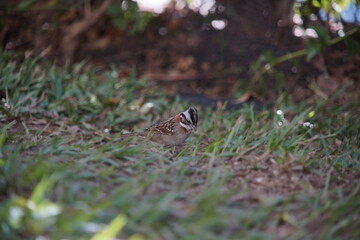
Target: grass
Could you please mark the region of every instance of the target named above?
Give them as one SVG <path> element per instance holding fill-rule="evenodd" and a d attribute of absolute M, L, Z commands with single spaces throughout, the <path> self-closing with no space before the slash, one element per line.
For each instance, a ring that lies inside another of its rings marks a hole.
<path fill-rule="evenodd" d="M 82 63 L 72 66 L 58 67 L 40 59 L 25 59 L 18 64 L 13 57 L 0 53 L 0 92 L 4 100 L 1 105 L 0 156 L 0 239 L 111 239 L 116 238 L 137 240 L 146 239 L 360 239 L 359 141 L 360 120 L 357 115 L 359 99 L 341 106 L 329 103 L 337 97 L 337 93 L 326 101 L 314 97 L 312 105 L 292 103 L 287 96 L 281 97 L 274 108 L 255 110 L 250 105 L 236 111 L 224 111 L 225 107 L 214 109 L 198 106 L 201 121 L 198 131 L 190 137 L 183 149 L 169 149 L 133 138 L 117 141 L 122 130 L 137 130 L 188 107 L 189 103 L 166 97 L 157 86 L 143 80 L 136 79 L 134 73 L 128 78 L 120 79 L 116 68 L 103 72 L 88 68 Z M 153 111 L 143 115 L 141 108 L 147 102 L 155 103 Z"/>

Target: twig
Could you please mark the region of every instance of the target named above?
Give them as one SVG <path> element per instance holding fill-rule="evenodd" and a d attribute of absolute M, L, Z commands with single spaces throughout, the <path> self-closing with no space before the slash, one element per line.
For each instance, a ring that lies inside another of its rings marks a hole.
<path fill-rule="evenodd" d="M 107 8 L 113 1 L 114 0 L 105 0 L 98 9 L 96 9 L 93 13 L 74 23 L 67 27 L 66 26 L 64 37 L 62 43 L 63 53 L 65 58 L 71 60 L 72 60 L 73 56 L 78 44 L 78 38 L 97 22 L 103 14 Z"/>

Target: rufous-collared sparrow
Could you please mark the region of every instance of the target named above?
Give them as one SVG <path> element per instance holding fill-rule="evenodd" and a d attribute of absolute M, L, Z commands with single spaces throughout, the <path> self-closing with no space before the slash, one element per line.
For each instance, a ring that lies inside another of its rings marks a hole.
<path fill-rule="evenodd" d="M 189 136 L 191 132 L 196 130 L 198 121 L 198 113 L 196 108 L 191 107 L 185 111 L 178 114 L 166 120 L 153 125 L 146 129 L 142 132 L 129 133 L 121 135 L 121 137 L 125 137 L 134 136 L 146 138 L 147 137 L 152 141 L 156 142 L 162 145 L 169 146 L 174 146 L 181 145 Z"/>

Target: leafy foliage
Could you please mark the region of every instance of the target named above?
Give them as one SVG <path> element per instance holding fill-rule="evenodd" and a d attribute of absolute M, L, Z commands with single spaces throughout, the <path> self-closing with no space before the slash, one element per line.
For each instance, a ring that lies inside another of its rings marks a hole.
<path fill-rule="evenodd" d="M 132 1 L 123 1 L 122 4 L 115 2 L 107 8 L 107 14 L 111 17 L 111 21 L 114 26 L 119 29 L 123 30 L 127 29 L 129 34 L 132 34 L 143 31 L 148 24 L 154 17 L 152 13 L 146 12 L 141 12 L 139 11 L 137 3 Z"/>

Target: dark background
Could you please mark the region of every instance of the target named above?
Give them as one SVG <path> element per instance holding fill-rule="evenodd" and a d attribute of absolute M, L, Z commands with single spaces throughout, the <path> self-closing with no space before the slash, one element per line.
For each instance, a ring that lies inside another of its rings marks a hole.
<path fill-rule="evenodd" d="M 198 1 L 196 7 L 183 1 L 173 1 L 161 14 L 139 11 L 137 3 L 132 1 L 82 1 L 67 1 L 63 0 L 47 1 L 22 0 L 1 2 L 0 21 L 0 46 L 5 51 L 19 54 L 19 61 L 25 56 L 43 57 L 61 64 L 86 60 L 87 64 L 100 70 L 116 66 L 119 70 L 119 76 L 127 76 L 135 66 L 137 76 L 159 83 L 171 94 L 182 92 L 199 94 L 214 98 L 235 98 L 245 96 L 244 102 L 252 97 L 268 102 L 273 102 L 282 91 L 290 92 L 297 102 L 315 94 L 326 98 L 344 83 L 352 82 L 354 87 L 349 92 L 356 93 L 359 88 L 359 68 L 360 64 L 359 49 L 359 33 L 356 29 L 359 22 L 359 9 L 356 1 L 336 1 L 343 10 L 351 3 L 355 8 L 352 22 L 346 21 L 328 1 L 303 1 L 271 0 L 217 1 L 213 4 L 209 1 Z M 294 29 L 310 30 L 317 33 L 317 39 L 306 35 L 294 36 Z M 222 30 L 215 29 L 212 24 L 213 20 L 225 21 L 226 25 Z M 200 14 L 202 7 L 210 3 L 211 7 L 207 14 Z M 346 91 L 340 101 L 350 101 L 350 93 Z M 342 39 L 338 37 L 349 31 L 356 33 Z M 293 21 L 294 13 L 301 19 L 300 24 Z M 287 61 L 277 61 L 284 55 L 288 56 Z M 182 3 L 183 9 L 176 8 L 177 2 Z M 296 53 L 301 50 L 305 51 L 296 58 Z"/>

